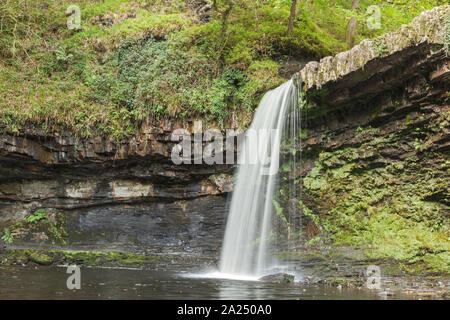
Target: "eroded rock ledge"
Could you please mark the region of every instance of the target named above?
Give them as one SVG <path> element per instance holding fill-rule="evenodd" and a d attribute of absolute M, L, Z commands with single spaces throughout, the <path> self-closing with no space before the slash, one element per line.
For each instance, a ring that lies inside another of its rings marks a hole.
<path fill-rule="evenodd" d="M 68 132 L 45 132 L 38 128 L 28 127 L 19 135 L 4 133 L 0 136 L 0 228 L 11 227 L 15 245 L 39 244 L 58 245 L 62 243 L 73 247 L 92 246 L 133 246 L 144 248 L 157 253 L 184 252 L 216 254 L 223 231 L 227 193 L 232 189 L 233 165 L 174 165 L 171 159 L 171 150 L 177 142 L 171 141 L 171 134 L 175 129 L 184 128 L 192 133 L 192 121 L 183 122 L 164 120 L 152 126 L 143 126 L 139 134 L 127 141 L 119 143 L 100 137 L 89 139 L 78 139 Z M 61 229 L 49 234 L 49 229 L 19 222 L 43 209 L 50 222 L 58 217 L 63 217 L 63 223 L 57 225 Z M 55 233 L 61 235 L 55 239 Z"/>
<path fill-rule="evenodd" d="M 450 5 L 437 7 L 423 13 L 407 25 L 403 25 L 399 30 L 392 32 L 373 40 L 366 39 L 348 51 L 340 53 L 333 57 L 326 57 L 317 62 L 310 62 L 295 76 L 310 97 L 321 93 L 326 105 L 334 105 L 348 102 L 350 100 L 364 95 L 378 93 L 393 85 L 400 80 L 404 80 L 404 75 L 408 73 L 410 77 L 422 71 L 422 65 L 425 61 L 432 64 L 449 54 L 443 48 L 446 41 L 448 41 Z M 431 81 L 438 81 L 449 76 L 448 65 L 443 62 L 436 65 L 434 72 L 431 76 Z"/>

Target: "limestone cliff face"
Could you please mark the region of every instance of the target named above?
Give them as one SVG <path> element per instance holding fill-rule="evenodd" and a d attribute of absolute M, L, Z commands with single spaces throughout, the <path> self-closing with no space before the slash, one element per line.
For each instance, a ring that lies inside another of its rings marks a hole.
<path fill-rule="evenodd" d="M 323 246 L 327 244 L 366 247 L 366 259 L 395 259 L 407 271 L 417 271 L 427 274 L 450 272 L 450 183 L 450 94 L 450 58 L 445 43 L 449 39 L 450 25 L 450 6 L 443 6 L 424 13 L 407 26 L 374 40 L 366 40 L 349 51 L 310 63 L 295 76 L 304 89 L 307 103 L 303 106 L 302 130 L 305 137 L 300 151 L 302 159 L 299 172 L 301 199 L 297 203 L 303 215 L 305 241 Z"/>
<path fill-rule="evenodd" d="M 90 139 L 78 139 L 68 132 L 44 132 L 38 128 L 27 128 L 24 134 L 16 135 L 5 133 L 0 136 L 0 225 L 11 229 L 14 239 L 14 245 L 51 244 L 72 246 L 105 245 L 132 246 L 145 248 L 153 252 L 188 252 L 215 253 L 220 243 L 226 211 L 226 195 L 232 188 L 232 165 L 174 165 L 171 159 L 172 148 L 177 142 L 170 140 L 173 130 L 182 127 L 192 131 L 192 122 L 183 123 L 165 120 L 153 126 L 142 127 L 140 133 L 128 141 L 117 143 L 101 137 Z M 48 226 L 38 226 L 40 222 L 32 223 L 22 222 L 28 217 L 35 215 L 40 210 L 45 210 L 46 218 L 41 221 L 63 220 L 59 231 L 49 232 Z"/>

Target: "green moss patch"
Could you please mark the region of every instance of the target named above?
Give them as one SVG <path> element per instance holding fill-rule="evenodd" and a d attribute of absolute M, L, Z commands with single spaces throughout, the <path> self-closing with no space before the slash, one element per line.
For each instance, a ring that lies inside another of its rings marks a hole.
<path fill-rule="evenodd" d="M 139 267 L 151 263 L 168 261 L 168 259 L 164 257 L 154 257 L 125 252 L 111 251 L 85 251 L 59 250 L 9 249 L 0 254 L 1 263 L 9 265 L 33 263 L 41 265 L 49 265 L 72 264 L 91 266 L 118 266 L 134 266 Z"/>
<path fill-rule="evenodd" d="M 448 191 L 446 188 L 445 175 L 439 168 L 427 167 L 425 158 L 418 164 L 414 158 L 404 162 L 394 162 L 380 168 L 364 169 L 353 155 L 362 151 L 350 148 L 330 153 L 321 153 L 315 167 L 306 177 L 303 184 L 305 195 L 316 203 L 303 212 L 323 229 L 322 237 L 331 241 L 336 245 L 371 246 L 365 253 L 372 259 L 392 258 L 403 263 L 404 269 L 412 272 L 449 273 L 450 257 L 450 229 L 443 210 L 449 210 L 445 203 Z M 438 194 L 443 197 L 433 198 L 429 194 Z M 413 270 L 419 265 L 423 266 L 418 270 Z"/>

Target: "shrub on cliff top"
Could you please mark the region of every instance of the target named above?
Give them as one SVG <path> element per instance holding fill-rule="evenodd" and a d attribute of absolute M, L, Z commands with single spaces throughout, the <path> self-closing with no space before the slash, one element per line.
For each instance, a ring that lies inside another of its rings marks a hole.
<path fill-rule="evenodd" d="M 362 0 L 358 11 L 352 12 L 349 1 L 339 0 L 334 1 L 314 0 L 299 2 L 291 36 L 286 35 L 291 1 L 267 0 L 216 1 L 216 6 L 204 24 L 196 13 L 197 8 L 186 1 L 140 0 L 113 0 L 103 1 L 81 0 L 7 0 L 0 3 L 0 127 L 17 134 L 27 122 L 37 123 L 44 129 L 54 126 L 71 128 L 77 135 L 108 134 L 118 139 L 134 134 L 142 119 L 165 116 L 186 117 L 203 117 L 220 122 L 226 121 L 235 112 L 243 126 L 247 124 L 260 97 L 265 91 L 278 85 L 282 80 L 278 75 L 278 68 L 286 57 L 309 57 L 318 58 L 346 49 L 345 38 L 348 20 L 354 16 L 357 20 L 357 42 L 366 37 L 375 37 L 411 20 L 417 14 L 436 5 L 440 1 L 395 1 L 389 2 Z M 369 30 L 366 25 L 367 9 L 372 3 L 381 7 L 382 29 Z M 66 26 L 66 8 L 74 4 L 81 8 L 81 30 L 69 30 Z"/>

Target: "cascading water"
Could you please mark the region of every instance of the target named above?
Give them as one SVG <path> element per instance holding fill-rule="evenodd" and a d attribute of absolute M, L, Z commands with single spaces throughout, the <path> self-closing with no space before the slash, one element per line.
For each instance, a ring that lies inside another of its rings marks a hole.
<path fill-rule="evenodd" d="M 288 197 L 295 200 L 296 187 L 294 183 L 296 175 L 296 152 L 300 138 L 300 118 L 298 94 L 298 90 L 292 79 L 279 87 L 266 93 L 258 107 L 252 123 L 246 135 L 243 149 L 240 154 L 237 180 L 232 198 L 223 245 L 220 263 L 220 272 L 224 274 L 247 276 L 261 276 L 265 274 L 273 261 L 269 254 L 271 249 L 276 249 L 280 242 L 289 243 L 292 238 L 291 234 L 295 228 L 295 206 L 290 207 L 288 215 L 284 214 L 282 209 L 275 199 L 276 194 L 279 190 L 280 183 L 291 184 L 287 188 Z M 278 236 L 281 229 L 285 230 L 284 239 Z M 279 171 L 287 172 L 288 176 L 283 178 Z M 256 161 L 250 161 L 256 156 Z"/>

